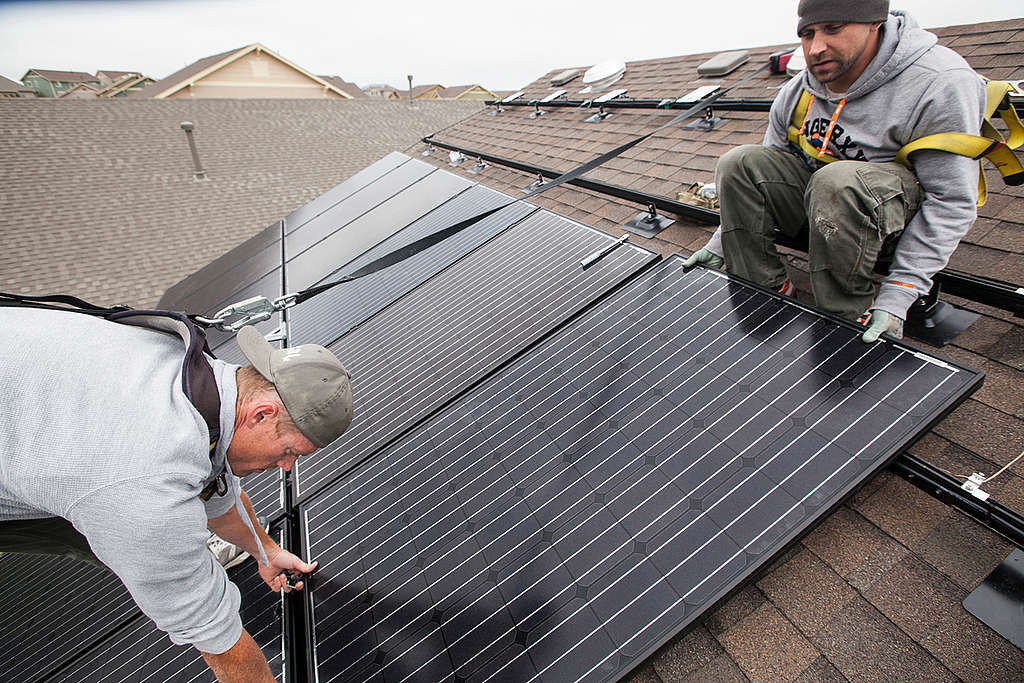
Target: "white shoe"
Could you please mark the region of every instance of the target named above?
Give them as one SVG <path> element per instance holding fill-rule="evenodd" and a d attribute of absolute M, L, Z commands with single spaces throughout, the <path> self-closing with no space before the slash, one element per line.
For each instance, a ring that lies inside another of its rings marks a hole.
<path fill-rule="evenodd" d="M 212 533 L 207 541 L 207 545 L 217 562 L 227 569 L 236 566 L 240 564 L 250 557 L 249 553 L 241 548 L 222 539 L 218 536 Z"/>
<path fill-rule="evenodd" d="M 220 564 L 226 569 L 231 568 L 240 564 L 251 557 L 249 553 L 240 547 L 224 540 L 211 532 L 206 544 L 217 561 Z M 266 532 L 270 529 L 266 519 L 261 516 L 256 519 Z"/>

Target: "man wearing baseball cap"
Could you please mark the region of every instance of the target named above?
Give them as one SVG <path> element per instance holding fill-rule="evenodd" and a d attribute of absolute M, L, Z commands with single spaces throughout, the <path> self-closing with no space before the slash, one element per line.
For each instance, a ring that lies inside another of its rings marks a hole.
<path fill-rule="evenodd" d="M 978 195 L 978 162 L 968 157 L 937 150 L 921 150 L 912 155 L 913 170 L 895 161 L 898 151 L 913 140 L 939 133 L 979 133 L 984 113 L 987 86 L 960 55 L 937 44 L 936 35 L 925 31 L 906 13 L 888 10 L 888 0 L 800 0 L 796 26 L 807 68 L 782 87 L 773 104 L 763 144 L 735 147 L 720 158 L 715 172 L 721 210 L 721 225 L 708 243 L 685 262 L 727 267 L 730 272 L 786 294 L 795 292 L 775 247 L 775 229 L 794 237 L 809 233 L 810 281 L 817 305 L 845 318 L 869 323 L 862 340 L 873 343 L 884 331 L 900 338 L 908 308 L 931 288 L 933 275 L 941 269 L 975 220 Z M 874 268 L 880 255 L 892 253 L 892 263 L 879 288 Z"/>
<path fill-rule="evenodd" d="M 352 420 L 353 405 L 349 374 L 335 356 L 319 345 L 274 349 L 252 326 L 241 329 L 236 340 L 251 365 L 241 367 L 207 357 L 218 394 L 220 437 L 212 449 L 208 424 L 182 388 L 184 346 L 179 337 L 152 329 L 125 325 L 77 313 L 14 307 L 0 309 L 0 325 L 5 332 L 0 363 L 0 385 L 6 390 L 0 424 L 0 551 L 67 555 L 109 568 L 121 579 L 138 605 L 176 643 L 196 646 L 221 681 L 273 681 L 263 653 L 242 626 L 239 614 L 240 594 L 205 545 L 210 531 L 259 559 L 258 572 L 272 591 L 290 591 L 284 572 L 307 573 L 316 567 L 278 546 L 260 526 L 238 478 L 277 467 L 289 471 L 297 459 L 327 445 L 343 433 Z"/>

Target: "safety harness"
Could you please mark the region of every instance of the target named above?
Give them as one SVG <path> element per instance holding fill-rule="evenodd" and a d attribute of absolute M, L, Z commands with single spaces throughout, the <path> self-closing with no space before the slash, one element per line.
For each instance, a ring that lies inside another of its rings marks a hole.
<path fill-rule="evenodd" d="M 18 306 L 80 313 L 102 318 L 112 322 L 136 326 L 174 334 L 181 338 L 186 349 L 182 364 L 181 382 L 184 395 L 200 414 L 209 431 L 209 454 L 212 460 L 220 435 L 220 410 L 221 404 L 214 373 L 207 354 L 212 357 L 204 331 L 184 313 L 164 310 L 137 310 L 122 306 L 103 308 L 69 295 L 38 296 L 19 295 L 0 292 L 0 306 Z M 226 473 L 223 469 L 199 495 L 202 500 L 209 500 L 214 494 L 223 495 L 227 492 Z"/>
<path fill-rule="evenodd" d="M 922 150 L 934 150 L 945 151 L 978 160 L 980 165 L 983 158 L 989 159 L 1000 172 L 1007 185 L 1024 185 L 1024 167 L 1013 151 L 1024 144 L 1024 127 L 1010 99 L 1010 95 L 1017 91 L 1010 82 L 987 80 L 987 101 L 980 135 L 957 132 L 940 133 L 922 137 L 906 144 L 898 152 L 894 160 L 912 169 L 910 154 Z M 835 112 L 821 145 L 817 147 L 804 135 L 814 95 L 804 89 L 794 109 L 787 135 L 789 141 L 810 157 L 827 164 L 839 160 L 826 152 L 831 133 L 845 100 L 841 101 Z M 979 168 L 978 207 L 983 206 L 987 198 L 987 185 L 983 168 Z M 994 117 L 1002 118 L 1010 136 L 1006 140 L 991 122 Z"/>

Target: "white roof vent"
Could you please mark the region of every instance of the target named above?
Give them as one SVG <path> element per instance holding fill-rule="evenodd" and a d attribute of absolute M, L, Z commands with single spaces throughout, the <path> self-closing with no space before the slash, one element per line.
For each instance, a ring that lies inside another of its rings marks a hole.
<path fill-rule="evenodd" d="M 626 66 L 624 62 L 617 60 L 609 60 L 595 65 L 586 71 L 583 76 L 583 83 L 590 87 L 592 91 L 599 91 L 613 84 L 619 80 L 625 72 Z"/>
<path fill-rule="evenodd" d="M 730 73 L 748 61 L 750 56 L 748 51 L 733 51 L 719 54 L 698 66 L 697 70 L 699 75 L 704 76 L 714 76 L 718 77 L 726 75 Z"/>
<path fill-rule="evenodd" d="M 567 69 L 554 76 L 551 80 L 551 86 L 561 86 L 568 83 L 580 75 L 581 71 L 580 69 Z"/>

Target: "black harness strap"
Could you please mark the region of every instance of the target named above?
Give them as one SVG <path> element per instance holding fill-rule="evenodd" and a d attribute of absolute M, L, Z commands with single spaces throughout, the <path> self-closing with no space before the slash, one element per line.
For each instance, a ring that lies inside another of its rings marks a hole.
<path fill-rule="evenodd" d="M 205 354 L 213 355 L 208 346 L 205 333 L 185 314 L 173 311 L 155 310 L 135 310 L 125 306 L 99 307 L 69 295 L 33 296 L 12 294 L 0 292 L 0 306 L 17 306 L 86 314 L 102 318 L 113 322 L 138 326 L 176 334 L 181 338 L 186 347 L 182 368 L 182 389 L 186 397 L 201 415 L 209 430 L 211 458 L 220 436 L 220 399 L 213 370 Z"/>

